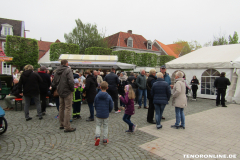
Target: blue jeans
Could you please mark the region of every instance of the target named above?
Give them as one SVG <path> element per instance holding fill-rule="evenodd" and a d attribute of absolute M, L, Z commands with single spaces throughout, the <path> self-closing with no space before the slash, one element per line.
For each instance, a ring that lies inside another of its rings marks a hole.
<path fill-rule="evenodd" d="M 166 104 L 154 104 L 155 108 L 155 115 L 156 123 L 157 127 L 161 127 L 161 121 L 163 112 L 165 108 Z"/>
<path fill-rule="evenodd" d="M 94 108 L 93 103 L 88 103 L 90 113 L 90 117 L 88 118 L 93 119 L 94 119 Z"/>
<path fill-rule="evenodd" d="M 147 95 L 147 89 L 141 90 L 143 89 L 138 89 L 138 97 L 139 95 L 138 100 L 139 105 L 141 108 L 142 102 L 142 94 L 144 97 L 144 107 L 148 106 L 146 105 Z"/>
<path fill-rule="evenodd" d="M 181 124 L 184 128 L 185 126 L 185 116 L 183 110 L 184 112 L 184 108 L 175 107 L 176 118 L 176 122 L 175 125 L 178 126 L 179 126 L 180 120 L 181 122 Z"/>
<path fill-rule="evenodd" d="M 133 131 L 132 130 L 132 128 L 134 124 L 132 123 L 130 119 L 131 117 L 131 115 L 125 114 L 124 113 L 123 120 L 123 121 L 127 123 L 129 126 L 129 130 Z"/>

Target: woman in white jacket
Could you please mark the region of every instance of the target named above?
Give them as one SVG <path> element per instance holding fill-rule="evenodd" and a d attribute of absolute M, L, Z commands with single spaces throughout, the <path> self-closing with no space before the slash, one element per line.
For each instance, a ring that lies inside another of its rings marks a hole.
<path fill-rule="evenodd" d="M 185 82 L 183 78 L 183 73 L 180 71 L 178 71 L 175 76 L 176 82 L 173 89 L 173 97 L 172 104 L 175 108 L 176 117 L 176 121 L 175 125 L 173 125 L 170 127 L 177 129 L 180 127 L 184 129 L 185 129 L 185 121 L 184 108 L 187 107 L 187 98 L 185 94 L 186 90 L 186 87 Z M 179 124 L 181 120 L 181 125 L 179 125 Z"/>

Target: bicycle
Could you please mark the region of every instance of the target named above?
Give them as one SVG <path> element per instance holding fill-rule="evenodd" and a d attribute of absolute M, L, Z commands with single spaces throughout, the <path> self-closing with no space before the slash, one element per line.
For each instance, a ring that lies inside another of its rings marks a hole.
<path fill-rule="evenodd" d="M 6 132 L 7 131 L 7 127 L 8 127 L 7 121 L 4 116 L 5 116 L 5 112 L 0 105 L 0 135 Z"/>

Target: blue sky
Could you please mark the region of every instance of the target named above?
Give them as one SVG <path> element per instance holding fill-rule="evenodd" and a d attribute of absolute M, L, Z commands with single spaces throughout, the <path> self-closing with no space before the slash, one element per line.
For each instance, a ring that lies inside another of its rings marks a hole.
<path fill-rule="evenodd" d="M 240 1 L 236 0 L 162 0 L 150 0 L 146 1 L 140 0 L 90 0 L 86 1 L 80 0 L 68 0 L 70 1 L 58 0 L 0 0 L 1 4 L 9 7 L 1 7 L 0 16 L 2 18 L 21 20 L 25 21 L 25 29 L 31 31 L 26 33 L 28 38 L 34 38 L 38 40 L 49 41 L 54 42 L 57 38 L 64 43 L 64 33 L 68 33 L 76 26 L 75 19 L 80 19 L 85 23 L 97 24 L 99 30 L 105 32 L 105 37 L 116 33 L 120 31 L 127 32 L 127 30 L 132 30 L 134 34 L 138 34 L 142 35 L 148 40 L 154 40 L 156 39 L 165 44 L 170 44 L 179 39 L 187 41 L 197 40 L 202 45 L 207 42 L 213 40 L 213 36 L 217 36 L 221 35 L 228 38 L 229 34 L 233 35 L 234 31 L 237 31 L 240 35 L 240 28 L 239 13 Z"/>

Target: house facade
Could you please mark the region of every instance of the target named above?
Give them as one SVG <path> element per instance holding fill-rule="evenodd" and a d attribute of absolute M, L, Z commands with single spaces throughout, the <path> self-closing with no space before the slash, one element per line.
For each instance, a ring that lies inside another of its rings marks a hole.
<path fill-rule="evenodd" d="M 108 43 L 108 47 L 112 48 L 114 52 L 115 51 L 124 50 L 133 51 L 137 53 L 154 53 L 158 55 L 166 55 L 173 56 L 176 58 L 180 57 L 181 56 L 181 52 L 184 46 L 185 45 L 179 44 L 172 44 L 166 45 L 157 40 L 154 40 L 153 42 L 150 40 L 146 40 L 142 35 L 132 34 L 132 30 L 128 30 L 127 32 L 119 32 L 105 38 L 106 39 Z"/>
<path fill-rule="evenodd" d="M 3 18 L 0 18 L 0 46 L 3 52 L 4 52 L 6 41 L 7 34 L 8 35 L 13 35 L 18 36 L 25 37 L 25 25 L 24 21 L 16 20 L 7 19 Z M 12 73 L 16 68 L 16 67 L 6 63 L 2 61 L 0 63 L 0 74 L 7 74 L 11 75 Z"/>
<path fill-rule="evenodd" d="M 61 42 L 57 39 L 55 42 L 39 41 L 38 40 L 39 51 L 39 55 L 38 64 L 46 62 L 50 62 L 50 47 L 52 43 L 56 43 Z"/>
<path fill-rule="evenodd" d="M 127 32 L 119 32 L 105 38 L 106 39 L 108 43 L 108 47 L 112 48 L 114 52 L 115 51 L 124 50 L 133 51 L 137 53 L 154 53 L 158 55 L 160 55 L 160 53 L 158 49 L 154 46 L 153 45 L 152 41 L 150 40 L 145 39 L 142 35 L 132 34 L 132 30 L 128 30 Z"/>

